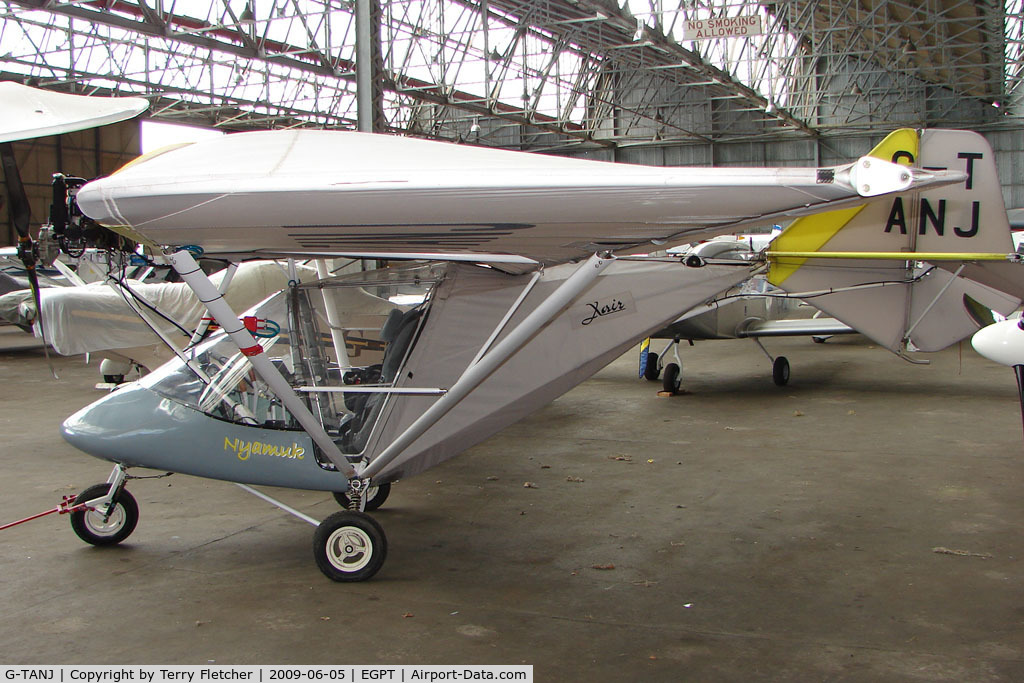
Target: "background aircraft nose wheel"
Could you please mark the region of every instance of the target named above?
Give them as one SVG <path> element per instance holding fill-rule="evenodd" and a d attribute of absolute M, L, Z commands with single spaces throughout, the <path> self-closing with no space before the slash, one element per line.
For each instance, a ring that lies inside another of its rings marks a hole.
<path fill-rule="evenodd" d="M 778 386 L 784 386 L 788 383 L 790 376 L 790 366 L 787 358 L 783 356 L 778 356 L 773 363 L 773 381 Z"/>
<path fill-rule="evenodd" d="M 679 392 L 681 384 L 681 369 L 679 365 L 675 363 L 670 363 L 664 367 L 663 386 L 664 391 L 674 394 Z"/>
<path fill-rule="evenodd" d="M 70 518 L 72 529 L 82 540 L 96 546 L 113 545 L 125 540 L 135 529 L 139 516 L 138 504 L 132 495 L 126 490 L 122 488 L 113 501 L 109 514 L 105 515 L 103 509 L 78 511 L 71 513 Z M 109 489 L 109 482 L 92 486 L 86 489 L 76 497 L 76 502 L 87 502 L 106 495 Z"/>
<path fill-rule="evenodd" d="M 661 373 L 661 369 L 658 362 L 659 358 L 658 354 L 653 352 L 649 352 L 647 358 L 647 363 L 644 369 L 644 376 L 646 380 L 652 381 L 656 381 Z"/>
<path fill-rule="evenodd" d="M 341 582 L 351 582 L 367 580 L 377 573 L 386 559 L 387 543 L 383 530 L 373 518 L 361 512 L 343 511 L 331 515 L 321 522 L 314 535 L 314 557 L 319 568 L 330 579 Z"/>
<path fill-rule="evenodd" d="M 388 497 L 390 492 L 391 486 L 390 482 L 376 486 L 370 486 L 367 492 L 365 506 L 365 511 L 372 511 L 381 507 Z M 334 492 L 333 496 L 340 506 L 345 509 L 349 509 L 349 499 L 346 493 L 342 492 Z"/>

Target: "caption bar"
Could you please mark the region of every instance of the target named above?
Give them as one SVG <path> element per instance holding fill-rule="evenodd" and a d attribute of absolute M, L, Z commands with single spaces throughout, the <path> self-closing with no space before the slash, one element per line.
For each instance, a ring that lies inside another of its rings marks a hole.
<path fill-rule="evenodd" d="M 0 682 L 31 683 L 193 683 L 244 681 L 251 683 L 350 682 L 385 682 L 389 683 L 459 681 L 509 681 L 533 683 L 533 665 L 506 666 L 502 665 L 433 665 L 425 666 L 407 665 L 281 666 L 257 665 L 168 666 L 142 665 L 128 666 L 74 666 L 60 665 L 48 666 L 28 665 L 22 666 L 0 665 Z"/>

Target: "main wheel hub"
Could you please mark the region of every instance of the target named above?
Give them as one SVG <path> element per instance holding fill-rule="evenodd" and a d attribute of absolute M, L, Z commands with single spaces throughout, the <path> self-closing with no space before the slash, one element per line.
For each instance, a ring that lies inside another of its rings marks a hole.
<path fill-rule="evenodd" d="M 342 527 L 332 534 L 327 544 L 328 554 L 331 563 L 341 571 L 352 572 L 360 570 L 370 562 L 373 548 L 371 539 L 366 533 L 356 527 Z"/>

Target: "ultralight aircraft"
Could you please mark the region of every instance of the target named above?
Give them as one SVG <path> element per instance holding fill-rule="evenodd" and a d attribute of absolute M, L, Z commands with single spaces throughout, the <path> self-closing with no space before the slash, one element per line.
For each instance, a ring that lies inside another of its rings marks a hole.
<path fill-rule="evenodd" d="M 876 248 L 860 276 L 846 277 L 837 295 L 851 300 L 889 288 L 904 305 L 890 333 L 909 340 L 931 332 L 929 313 L 945 291 L 912 272 L 923 255 L 896 243 L 916 230 L 917 206 L 943 206 L 943 229 L 927 233 L 928 257 L 958 262 L 1008 258 L 1009 233 L 991 151 L 981 136 L 961 131 L 898 131 L 867 157 L 831 168 L 650 168 L 545 156 L 362 133 L 295 130 L 236 134 L 153 153 L 77 190 L 77 204 L 88 218 L 166 256 L 223 329 L 137 382 L 127 384 L 65 420 L 61 432 L 73 446 L 115 465 L 107 481 L 85 489 L 70 505 L 73 529 L 96 546 L 118 543 L 133 533 L 139 508 L 125 486 L 132 466 L 232 481 L 333 492 L 346 509 L 318 521 L 293 512 L 316 525 L 313 547 L 316 564 L 332 580 L 370 579 L 384 564 L 388 542 L 379 524 L 365 512 L 383 503 L 389 486 L 456 455 L 576 386 L 648 334 L 764 267 L 764 259 L 748 263 L 633 256 L 655 244 L 682 244 L 758 223 L 840 209 L 880 216 L 871 227 L 893 246 Z M 410 259 L 388 268 L 291 285 L 239 317 L 194 261 L 199 253 L 224 259 L 338 257 Z M 766 255 L 772 267 L 799 283 L 849 259 L 843 221 L 831 218 L 826 231 L 797 235 Z M 907 318 L 926 320 L 907 333 Z"/>

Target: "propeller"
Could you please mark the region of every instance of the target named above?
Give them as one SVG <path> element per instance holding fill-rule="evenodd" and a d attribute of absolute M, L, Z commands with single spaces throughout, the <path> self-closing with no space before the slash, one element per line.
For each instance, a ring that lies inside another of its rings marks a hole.
<path fill-rule="evenodd" d="M 13 150 L 13 145 L 9 142 L 0 143 L 0 160 L 4 173 L 8 196 L 8 214 L 18 236 L 17 252 L 26 272 L 36 309 L 36 316 L 43 341 L 44 352 L 52 375 L 59 380 L 50 360 L 43 322 L 38 277 L 36 266 L 38 260 L 38 249 L 29 232 L 30 216 L 30 206 L 25 189 L 22 183 Z"/>

